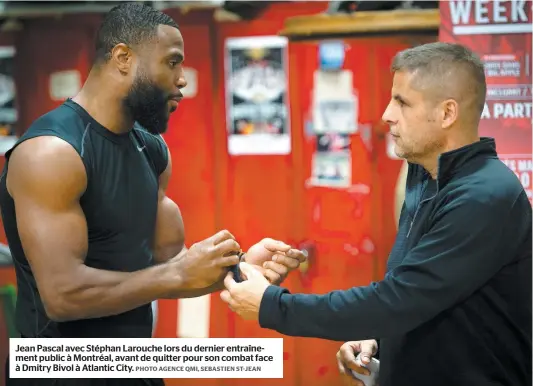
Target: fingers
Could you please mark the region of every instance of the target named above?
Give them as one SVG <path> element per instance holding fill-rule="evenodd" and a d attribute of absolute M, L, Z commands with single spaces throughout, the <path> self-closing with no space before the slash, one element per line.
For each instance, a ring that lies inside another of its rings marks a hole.
<path fill-rule="evenodd" d="M 260 275 L 264 277 L 266 272 L 266 271 L 267 270 L 262 267 L 255 265 L 252 267 L 261 274 Z M 241 276 L 244 281 L 248 280 L 248 278 L 245 272 L 241 269 L 240 270 Z M 242 263 L 243 262 L 239 263 L 242 264 Z"/>
<path fill-rule="evenodd" d="M 263 240 L 263 247 L 271 252 L 288 252 L 291 248 L 290 246 L 285 243 L 284 242 L 268 238 L 264 239 Z"/>
<path fill-rule="evenodd" d="M 265 263 L 264 266 L 265 270 L 264 275 L 272 284 L 279 284 L 284 277 L 288 274 L 289 270 L 286 266 L 271 261 Z"/>
<path fill-rule="evenodd" d="M 347 374 L 346 369 L 341 359 L 340 352 L 339 350 L 336 355 L 337 361 L 338 369 L 340 373 L 340 374 L 345 375 Z"/>
<path fill-rule="evenodd" d="M 361 366 L 356 359 L 356 351 L 350 341 L 342 345 L 339 351 L 340 360 L 347 368 L 356 372 L 363 375 L 370 375 L 369 370 Z"/>
<path fill-rule="evenodd" d="M 222 256 L 226 255 L 225 257 L 233 258 L 236 257 L 238 263 L 238 255 L 237 257 L 236 252 L 240 250 L 240 245 L 233 239 L 227 239 L 223 241 L 222 241 L 215 246 L 213 252 L 217 255 Z M 230 254 L 230 252 L 235 252 L 235 253 L 234 255 Z"/>
<path fill-rule="evenodd" d="M 249 280 L 254 280 L 257 282 L 266 281 L 266 279 L 264 278 L 262 270 L 258 269 L 256 269 L 256 266 L 251 265 L 245 262 L 241 262 L 239 266 L 240 269 L 246 278 L 247 282 Z"/>
<path fill-rule="evenodd" d="M 358 363 L 359 364 L 353 365 L 347 365 L 347 368 L 351 370 L 356 373 L 367 376 L 370 375 L 370 371 Z"/>
<path fill-rule="evenodd" d="M 216 265 L 220 267 L 230 267 L 239 264 L 239 259 L 238 255 L 230 255 L 228 256 L 223 256 L 216 259 Z"/>
<path fill-rule="evenodd" d="M 280 284 L 282 280 L 282 276 L 273 270 L 267 269 L 265 272 L 264 276 L 266 277 L 271 284 L 278 285 Z"/>
<path fill-rule="evenodd" d="M 289 257 L 296 259 L 301 263 L 306 261 L 307 259 L 307 258 L 306 254 L 302 251 L 295 249 L 291 249 L 285 254 Z"/>
<path fill-rule="evenodd" d="M 235 313 L 234 302 L 229 291 L 227 290 L 223 290 L 220 295 L 220 297 L 224 302 L 228 304 L 229 308 Z"/>
<path fill-rule="evenodd" d="M 235 239 L 233 235 L 227 230 L 223 230 L 218 232 L 214 235 L 209 238 L 213 243 L 215 245 L 216 245 L 226 240 Z M 237 249 L 238 250 L 241 248 Z"/>
<path fill-rule="evenodd" d="M 232 272 L 228 272 L 223 282 L 227 290 L 224 291 L 227 292 L 227 296 L 231 295 L 230 294 L 230 291 L 232 291 L 237 283 L 235 281 L 233 277 L 233 273 Z"/>
<path fill-rule="evenodd" d="M 239 266 L 240 270 L 250 279 L 256 277 L 260 277 L 262 276 L 261 273 L 249 264 L 245 262 L 241 262 Z"/>
<path fill-rule="evenodd" d="M 298 259 L 279 254 L 277 254 L 272 257 L 272 261 L 279 264 L 287 267 L 291 269 L 295 269 L 299 267 L 300 262 Z"/>
<path fill-rule="evenodd" d="M 347 386 L 365 386 L 363 382 L 357 379 L 352 375 L 351 370 L 347 367 L 345 365 L 342 360 L 341 353 L 341 351 L 338 351 L 336 356 L 337 360 L 337 364 L 339 372 L 341 375 L 343 380 L 343 384 Z"/>
<path fill-rule="evenodd" d="M 363 364 L 367 365 L 370 363 L 371 359 L 376 352 L 377 350 L 377 346 L 375 341 L 373 340 L 368 340 L 361 342 L 360 357 Z"/>

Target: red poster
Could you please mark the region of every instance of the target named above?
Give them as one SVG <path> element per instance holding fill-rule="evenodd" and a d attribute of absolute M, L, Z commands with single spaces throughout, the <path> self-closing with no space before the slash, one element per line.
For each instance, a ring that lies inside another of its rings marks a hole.
<path fill-rule="evenodd" d="M 485 72 L 487 83 L 487 98 L 480 126 L 480 135 L 495 138 L 500 158 L 517 174 L 532 202 L 532 84 L 532 2 L 524 0 L 464 0 L 460 1 L 440 1 L 441 22 L 439 40 L 446 42 L 455 42 L 466 46 L 475 51 L 485 63 Z"/>

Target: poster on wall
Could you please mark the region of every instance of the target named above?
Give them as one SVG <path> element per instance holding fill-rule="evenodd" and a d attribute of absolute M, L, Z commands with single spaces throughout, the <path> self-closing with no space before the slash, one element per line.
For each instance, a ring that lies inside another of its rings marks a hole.
<path fill-rule="evenodd" d="M 352 172 L 351 168 L 352 162 L 350 152 L 342 151 L 336 152 L 317 152 L 313 155 L 312 166 L 312 174 L 310 182 L 312 186 L 328 187 L 347 188 L 351 186 L 351 178 Z"/>
<path fill-rule="evenodd" d="M 316 134 L 321 134 L 331 132 L 346 134 L 355 134 L 358 130 L 358 97 L 357 93 L 353 88 L 353 74 L 351 70 L 329 71 L 316 70 L 314 74 L 312 101 L 313 128 Z"/>
<path fill-rule="evenodd" d="M 225 69 L 226 113 L 228 136 L 228 150 L 231 155 L 272 154 L 289 154 L 291 149 L 289 114 L 287 58 L 287 38 L 275 36 L 255 36 L 243 38 L 230 38 L 225 41 Z"/>
<path fill-rule="evenodd" d="M 13 72 L 14 68 L 14 64 L 15 48 L 11 46 L 0 46 L 0 155 L 2 155 L 14 145 L 17 139 L 15 131 L 18 117 L 16 106 L 16 90 Z"/>
<path fill-rule="evenodd" d="M 346 188 L 351 186 L 352 167 L 351 150 L 350 152 L 351 139 L 350 135 L 332 132 L 316 135 L 316 151 L 313 155 L 310 184 L 314 186 L 340 188 Z"/>
<path fill-rule="evenodd" d="M 532 92 L 531 60 L 532 48 L 532 2 L 521 0 L 491 2 L 475 0 L 471 1 L 448 1 L 440 2 L 441 23 L 439 34 L 439 41 L 460 43 L 475 51 L 484 62 L 487 85 L 487 97 L 480 124 L 480 135 L 495 138 L 499 157 L 518 175 L 532 203 Z"/>
<path fill-rule="evenodd" d="M 311 177 L 309 181 L 312 186 L 336 188 L 350 188 L 352 180 L 351 135 L 358 132 L 358 113 L 359 107 L 358 94 L 353 85 L 353 72 L 348 69 L 342 69 L 344 45 L 336 42 L 332 47 L 331 43 L 319 45 L 321 68 L 316 70 L 313 75 L 313 86 L 311 98 L 311 105 L 312 129 L 316 139 L 316 149 L 312 159 Z M 324 52 L 328 52 L 328 58 L 324 59 Z M 335 56 L 330 52 L 334 50 Z"/>

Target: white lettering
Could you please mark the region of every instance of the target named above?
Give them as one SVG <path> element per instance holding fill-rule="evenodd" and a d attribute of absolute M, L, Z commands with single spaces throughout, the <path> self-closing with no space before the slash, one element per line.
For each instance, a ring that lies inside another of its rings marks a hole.
<path fill-rule="evenodd" d="M 533 168 L 533 164 L 532 160 L 519 160 L 518 163 L 518 171 L 520 172 L 524 172 L 531 171 Z"/>
<path fill-rule="evenodd" d="M 487 104 L 485 103 L 483 111 L 481 117 L 481 119 L 490 119 L 491 117 L 490 110 Z"/>
<path fill-rule="evenodd" d="M 513 97 L 519 97 L 526 94 L 527 93 L 527 89 L 526 88 L 524 92 L 521 88 L 491 88 L 487 90 L 487 96 L 494 97 L 508 97 L 506 98 Z"/>
<path fill-rule="evenodd" d="M 524 0 L 512 0 L 511 5 L 511 16 L 512 22 L 516 23 L 519 22 L 527 22 L 527 15 L 525 12 L 525 5 L 526 1 Z"/>
<path fill-rule="evenodd" d="M 487 3 L 488 3 L 488 0 L 478 0 L 477 2 L 476 0 L 475 15 L 475 23 L 478 24 L 485 24 L 489 23 Z"/>
<path fill-rule="evenodd" d="M 517 169 L 516 164 L 516 160 L 511 160 L 507 159 L 502 161 L 506 164 L 507 168 L 508 166 L 515 174 Z"/>
<path fill-rule="evenodd" d="M 478 0 L 474 2 L 474 22 L 477 24 L 502 23 L 528 23 L 528 16 L 525 10 L 526 0 L 513 0 L 509 1 L 501 0 L 492 0 L 493 11 L 490 18 L 488 8 L 489 0 Z M 450 12 L 453 25 L 463 24 L 469 24 L 472 10 L 472 0 L 458 0 L 456 1 L 450 1 Z M 507 11 L 510 5 L 510 12 Z M 508 12 L 511 20 L 507 16 Z"/>
<path fill-rule="evenodd" d="M 501 1 L 499 0 L 494 0 L 493 5 L 493 18 L 495 23 L 504 23 L 508 22 L 508 20 L 505 14 L 505 10 L 506 11 L 505 7 L 501 5 Z"/>
<path fill-rule="evenodd" d="M 517 102 L 513 103 L 494 103 L 493 110 L 493 118 L 531 118 L 532 104 L 528 102 L 524 103 Z"/>
<path fill-rule="evenodd" d="M 450 1 L 450 8 L 452 23 L 455 24 L 468 24 L 470 16 L 471 8 L 471 0 L 465 1 Z"/>

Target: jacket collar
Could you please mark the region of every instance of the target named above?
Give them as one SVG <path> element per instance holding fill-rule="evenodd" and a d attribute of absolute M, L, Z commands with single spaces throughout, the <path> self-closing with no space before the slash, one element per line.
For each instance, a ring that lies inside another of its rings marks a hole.
<path fill-rule="evenodd" d="M 493 138 L 481 137 L 479 141 L 473 143 L 457 149 L 439 155 L 437 180 L 439 187 L 443 187 L 452 177 L 470 161 L 475 158 L 497 156 L 495 140 Z"/>
<path fill-rule="evenodd" d="M 450 179 L 471 160 L 480 157 L 488 157 L 497 156 L 495 142 L 493 138 L 483 137 L 479 141 L 457 149 L 441 154 L 438 160 L 437 187 L 439 191 Z M 428 172 L 420 165 L 409 163 L 408 174 L 406 184 L 405 199 L 406 209 L 412 213 L 417 207 L 422 195 L 424 187 L 430 176 Z"/>

